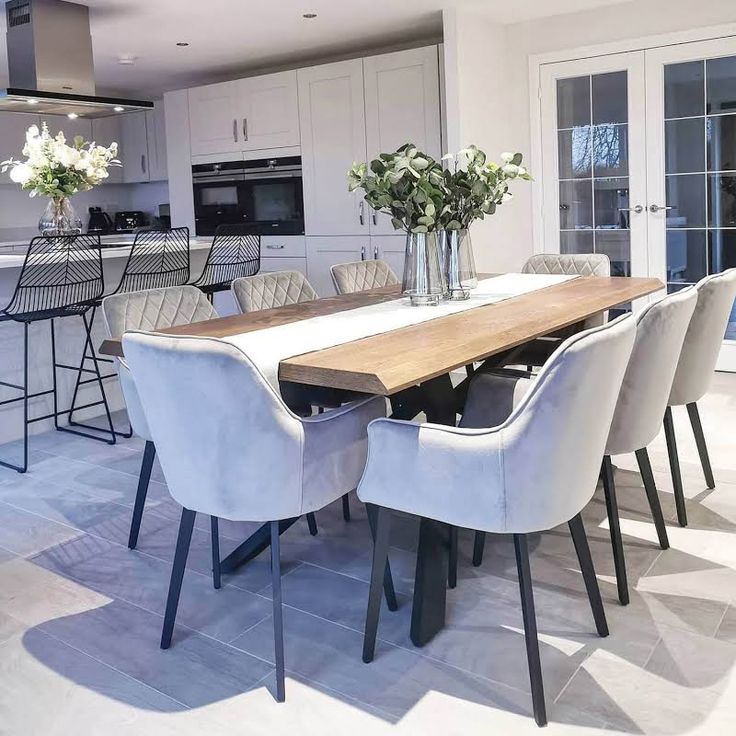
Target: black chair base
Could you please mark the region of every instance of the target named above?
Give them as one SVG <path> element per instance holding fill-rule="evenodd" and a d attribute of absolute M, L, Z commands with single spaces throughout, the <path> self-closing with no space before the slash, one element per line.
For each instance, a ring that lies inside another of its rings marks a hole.
<path fill-rule="evenodd" d="M 687 526 L 687 515 L 684 492 L 673 420 L 671 407 L 668 406 L 665 412 L 664 421 L 664 426 L 665 436 L 673 486 L 678 522 L 682 527 Z"/>

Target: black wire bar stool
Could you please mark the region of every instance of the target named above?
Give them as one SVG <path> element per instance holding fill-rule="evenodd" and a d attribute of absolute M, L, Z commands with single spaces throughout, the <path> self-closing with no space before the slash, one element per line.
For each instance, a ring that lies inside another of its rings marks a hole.
<path fill-rule="evenodd" d="M 0 464 L 22 473 L 28 469 L 28 427 L 32 423 L 53 418 L 55 429 L 114 444 L 115 440 L 111 416 L 91 336 L 92 323 L 87 315 L 104 292 L 100 238 L 96 235 L 73 234 L 40 236 L 31 240 L 12 298 L 6 307 L 0 311 L 0 321 L 15 321 L 23 324 L 23 384 L 0 381 L 0 385 L 22 392 L 22 395 L 0 401 L 0 407 L 22 401 L 24 418 L 23 445 L 23 462 L 19 465 L 0 459 Z M 92 381 L 99 385 L 101 399 L 75 408 L 79 410 L 103 405 L 111 439 L 59 424 L 59 417 L 70 414 L 73 409 L 59 410 L 57 374 L 58 368 L 93 374 Z M 53 381 L 51 389 L 29 392 L 29 327 L 33 322 L 50 321 L 51 352 Z M 84 354 L 90 351 L 94 368 L 68 365 L 57 361 L 55 319 L 81 315 L 85 332 Z M 53 411 L 43 416 L 29 417 L 29 400 L 47 395 L 53 395 Z"/>
<path fill-rule="evenodd" d="M 202 272 L 192 284 L 205 293 L 212 302 L 213 293 L 229 289 L 232 281 L 237 278 L 255 275 L 260 269 L 260 260 L 261 240 L 260 236 L 249 233 L 247 226 L 240 224 L 223 224 L 216 227 L 215 235 Z"/>
<path fill-rule="evenodd" d="M 137 230 L 121 279 L 113 293 L 128 292 L 187 284 L 190 274 L 189 231 L 187 227 L 168 229 L 150 227 Z M 82 357 L 72 399 L 69 421 L 71 425 L 88 429 L 97 429 L 88 425 L 73 421 L 73 414 L 84 407 L 76 407 L 79 388 L 88 382 L 82 378 L 86 361 L 113 363 L 112 359 L 96 357 L 91 340 Z M 125 432 L 118 431 L 111 425 L 112 438 L 119 436 L 127 438 L 132 437 L 132 428 Z M 90 330 L 101 302 L 101 296 L 92 306 L 90 321 Z M 103 376 L 103 380 L 116 377 L 116 372 Z"/>

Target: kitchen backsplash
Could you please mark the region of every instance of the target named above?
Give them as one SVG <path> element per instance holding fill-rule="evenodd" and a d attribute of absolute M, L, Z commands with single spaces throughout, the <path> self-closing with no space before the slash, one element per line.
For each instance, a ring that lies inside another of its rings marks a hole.
<path fill-rule="evenodd" d="M 168 184 L 165 180 L 156 182 L 133 184 L 109 184 L 103 185 L 89 192 L 84 192 L 74 195 L 72 202 L 85 227 L 88 219 L 88 207 L 99 206 L 112 217 L 116 211 L 127 210 L 141 210 L 151 218 L 158 213 L 158 205 L 169 202 Z M 0 242 L 18 240 L 32 237 L 38 233 L 37 224 L 46 204 L 42 197 L 31 198 L 15 184 L 3 182 L 0 186 Z"/>

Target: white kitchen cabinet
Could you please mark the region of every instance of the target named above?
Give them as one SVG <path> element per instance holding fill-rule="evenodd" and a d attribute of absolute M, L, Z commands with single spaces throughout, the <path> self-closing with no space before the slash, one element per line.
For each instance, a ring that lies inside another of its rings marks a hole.
<path fill-rule="evenodd" d="M 331 296 L 336 294 L 330 272 L 330 267 L 335 264 L 364 260 L 372 257 L 370 238 L 363 236 L 351 237 L 306 237 L 307 257 L 307 277 L 319 296 Z"/>
<path fill-rule="evenodd" d="M 377 157 L 380 153 L 393 151 L 405 143 L 411 142 L 421 150 L 439 160 L 441 156 L 441 132 L 438 51 L 436 45 L 365 58 L 363 62 L 365 93 L 366 140 L 368 160 Z M 370 230 L 372 234 L 390 235 L 395 232 L 388 216 L 370 212 Z"/>
<path fill-rule="evenodd" d="M 240 81 L 239 121 L 242 144 L 240 150 L 255 150 L 300 145 L 298 98 L 297 100 L 297 71 L 288 71 L 279 73 L 247 78 Z"/>
<path fill-rule="evenodd" d="M 189 116 L 191 147 L 191 155 L 197 155 L 241 151 L 243 143 L 241 129 L 242 123 L 240 81 L 221 83 L 195 88 L 189 90 Z"/>
<path fill-rule="evenodd" d="M 281 271 L 298 271 L 306 276 L 307 274 L 307 260 L 303 257 L 262 257 L 260 264 L 260 273 L 271 273 Z"/>
<path fill-rule="evenodd" d="M 10 112 L 0 112 L 0 162 L 12 158 L 18 160 L 22 159 L 22 150 L 25 144 L 25 137 L 27 129 L 32 125 L 40 125 L 39 117 L 35 115 Z M 5 183 L 10 182 L 7 172 L 1 180 Z"/>
<path fill-rule="evenodd" d="M 123 166 L 123 182 L 128 183 L 146 182 L 150 180 L 149 169 L 149 156 L 146 117 L 146 111 L 126 113 L 120 115 L 121 135 L 120 156 Z"/>
<path fill-rule="evenodd" d="M 146 126 L 149 162 L 148 171 L 150 181 L 158 181 L 167 179 L 167 156 L 164 107 L 162 100 L 157 100 L 153 110 L 146 111 Z"/>
<path fill-rule="evenodd" d="M 121 145 L 121 115 L 119 115 L 96 118 L 92 119 L 92 132 L 91 137 L 98 145 L 102 145 L 108 148 L 111 143 L 115 142 Z M 115 184 L 123 182 L 123 169 L 119 166 L 113 166 L 108 168 L 108 178 L 104 180 L 103 184 Z M 118 159 L 123 154 L 119 151 Z"/>
<path fill-rule="evenodd" d="M 387 262 L 400 281 L 403 276 L 405 253 L 406 235 L 403 233 L 398 235 L 378 236 L 372 235 L 370 239 L 370 257 L 383 260 Z"/>
<path fill-rule="evenodd" d="M 348 191 L 347 173 L 353 162 L 366 160 L 365 109 L 363 97 L 363 62 L 358 59 L 297 70 L 300 116 L 306 233 L 310 235 L 360 235 L 369 231 L 369 214 L 367 206 L 359 195 Z"/>

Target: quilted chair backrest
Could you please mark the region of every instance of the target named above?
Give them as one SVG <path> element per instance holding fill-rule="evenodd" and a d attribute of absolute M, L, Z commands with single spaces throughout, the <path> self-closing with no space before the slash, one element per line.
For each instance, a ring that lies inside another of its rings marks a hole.
<path fill-rule="evenodd" d="M 731 268 L 721 273 L 705 277 L 696 286 L 698 300 L 685 339 L 675 375 L 668 404 L 675 406 L 696 402 L 707 392 L 712 379 L 730 317 L 733 313 L 736 294 L 736 268 Z"/>
<path fill-rule="evenodd" d="M 234 298 L 241 312 L 245 313 L 280 307 L 313 300 L 319 297 L 304 275 L 297 271 L 281 271 L 279 272 L 265 273 L 233 280 L 231 287 Z"/>
<path fill-rule="evenodd" d="M 136 329 L 154 331 L 185 324 L 212 319 L 218 317 L 216 310 L 201 291 L 194 286 L 185 285 L 114 294 L 103 299 L 102 308 L 106 327 L 110 338 L 119 338 L 128 330 Z"/>
<path fill-rule="evenodd" d="M 396 285 L 400 282 L 386 261 L 374 259 L 349 263 L 333 265 L 331 269 L 332 279 L 338 294 L 345 294 L 359 292 L 391 285 Z"/>
<path fill-rule="evenodd" d="M 611 275 L 610 261 L 607 255 L 594 253 L 574 254 L 535 254 L 528 259 L 522 268 L 522 273 L 607 277 Z M 584 323 L 584 328 L 589 329 L 604 324 L 608 318 L 608 313 L 604 312 L 587 319 Z"/>

